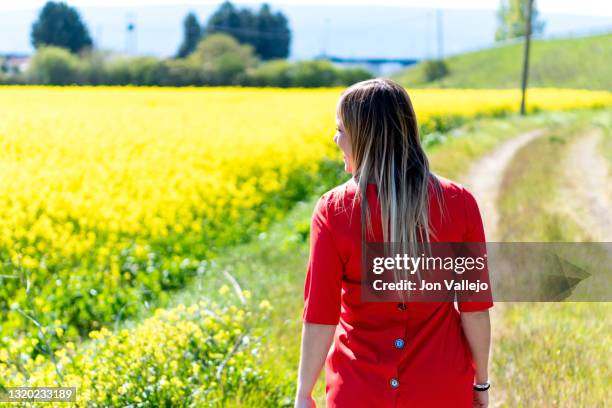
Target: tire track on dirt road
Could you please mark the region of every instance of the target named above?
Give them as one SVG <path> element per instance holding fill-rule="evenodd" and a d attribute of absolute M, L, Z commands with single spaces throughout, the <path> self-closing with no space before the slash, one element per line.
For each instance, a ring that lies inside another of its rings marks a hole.
<path fill-rule="evenodd" d="M 612 184 L 610 176 L 608 163 L 597 149 L 602 136 L 601 130 L 592 129 L 571 143 L 562 164 L 564 177 L 560 189 L 560 194 L 569 216 L 589 234 L 595 242 L 612 242 Z"/>
<path fill-rule="evenodd" d="M 499 192 L 502 179 L 506 169 L 519 149 L 541 136 L 546 132 L 542 129 L 536 129 L 531 131 L 520 134 L 520 135 L 502 143 L 489 153 L 475 162 L 466 176 L 462 178 L 462 183 L 472 192 L 479 206 L 483 221 L 486 239 L 490 242 L 499 240 L 498 231 L 499 215 L 496 207 L 496 203 Z"/>

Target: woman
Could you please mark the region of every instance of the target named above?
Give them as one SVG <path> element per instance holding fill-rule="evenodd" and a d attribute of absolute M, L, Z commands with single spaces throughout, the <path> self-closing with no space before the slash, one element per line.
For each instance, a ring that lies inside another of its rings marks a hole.
<path fill-rule="evenodd" d="M 488 310 L 493 302 L 458 302 L 458 311 L 453 302 L 361 302 L 360 297 L 362 242 L 400 242 L 413 249 L 415 242 L 486 242 L 477 203 L 471 193 L 459 184 L 431 173 L 428 161 L 420 142 L 416 118 L 409 96 L 400 85 L 390 80 L 378 78 L 354 84 L 342 93 L 337 106 L 337 131 L 333 139 L 344 154 L 345 171 L 353 175 L 350 180 L 324 194 L 318 202 L 312 218 L 310 257 L 304 292 L 303 331 L 295 407 L 315 407 L 311 393 L 322 368 L 325 363 L 327 407 L 486 407 L 488 403 L 488 363 L 490 343 L 490 323 Z"/>

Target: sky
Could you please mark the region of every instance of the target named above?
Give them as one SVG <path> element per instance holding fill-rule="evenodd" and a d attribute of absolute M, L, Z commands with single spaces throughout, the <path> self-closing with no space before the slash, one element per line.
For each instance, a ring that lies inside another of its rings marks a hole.
<path fill-rule="evenodd" d="M 289 60 L 314 58 L 323 54 L 342 57 L 383 58 L 408 58 L 419 59 L 451 55 L 492 46 L 497 25 L 496 11 L 500 0 L 269 0 L 273 11 L 280 10 L 287 16 L 292 33 Z M 96 47 L 117 52 L 164 57 L 175 55 L 182 38 L 182 22 L 187 12 L 194 11 L 203 25 L 222 1 L 166 0 L 66 0 L 70 4 L 77 7 L 87 25 Z M 536 0 L 542 18 L 546 23 L 544 34 L 545 38 L 594 34 L 612 30 L 612 0 Z M 34 50 L 30 41 L 31 27 L 46 0 L 0 0 L 0 53 L 31 54 Z M 265 0 L 234 0 L 235 5 L 256 8 Z M 138 28 L 128 35 L 126 29 L 128 20 Z M 443 29 L 438 31 L 439 20 Z"/>
<path fill-rule="evenodd" d="M 468 8 L 475 9 L 496 9 L 499 5 L 499 0 L 272 0 L 268 2 L 273 5 L 365 5 L 369 4 L 413 7 Z M 608 0 L 535 0 L 540 12 L 600 16 L 612 16 L 612 1 Z M 205 0 L 198 1 L 180 0 L 68 0 L 69 4 L 77 6 L 138 6 L 158 4 L 219 4 L 221 1 Z M 33 8 L 37 8 L 43 5 L 46 0 L 2 0 L 0 4 L 0 10 L 11 10 Z M 261 0 L 242 0 L 234 2 L 238 4 L 261 3 Z"/>

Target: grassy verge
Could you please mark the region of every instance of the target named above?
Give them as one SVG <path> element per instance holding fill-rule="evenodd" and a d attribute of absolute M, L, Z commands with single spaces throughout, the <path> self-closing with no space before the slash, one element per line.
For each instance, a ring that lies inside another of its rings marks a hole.
<path fill-rule="evenodd" d="M 593 123 L 603 130 L 603 135 L 600 146 L 602 153 L 603 157 L 607 160 L 609 168 L 609 173 L 612 178 L 612 112 L 609 113 L 611 114 L 600 118 L 597 122 Z"/>
<path fill-rule="evenodd" d="M 557 207 L 555 198 L 558 187 L 556 180 L 563 178 L 563 170 L 559 165 L 566 154 L 568 145 L 581 131 L 592 115 L 589 111 L 567 116 L 562 120 L 549 123 L 547 135 L 532 142 L 520 149 L 505 172 L 500 188 L 501 194 L 497 202 L 500 218 L 499 232 L 501 241 L 583 241 L 589 238 L 575 223 L 565 218 L 563 212 Z"/>
<path fill-rule="evenodd" d="M 610 336 L 612 325 L 608 317 L 612 311 L 612 306 L 607 303 L 505 303 L 497 317 L 493 356 L 492 375 L 496 385 L 493 391 L 494 398 L 504 406 L 538 406 L 561 407 L 605 406 L 612 376 L 609 360 L 612 343 Z M 570 242 L 591 240 L 590 234 L 564 214 L 558 195 L 563 172 L 561 165 L 569 144 L 582 133 L 608 116 L 610 111 L 596 113 L 584 112 L 573 116 L 561 126 L 553 126 L 547 136 L 536 140 L 519 151 L 505 174 L 498 206 L 500 213 L 500 233 L 503 241 L 565 241 Z M 610 149 L 609 137 L 602 143 Z M 604 121 L 609 136 L 609 122 Z"/>
<path fill-rule="evenodd" d="M 609 303 L 506 303 L 499 320 L 493 324 L 500 329 L 493 344 L 492 376 L 495 385 L 491 392 L 493 397 L 505 407 L 604 407 L 609 397 L 611 372 L 610 359 L 612 325 L 609 318 L 612 308 Z"/>

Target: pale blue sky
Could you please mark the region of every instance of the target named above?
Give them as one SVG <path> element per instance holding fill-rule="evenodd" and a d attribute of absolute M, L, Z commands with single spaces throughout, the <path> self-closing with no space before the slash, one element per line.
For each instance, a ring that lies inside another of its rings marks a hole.
<path fill-rule="evenodd" d="M 323 54 L 346 57 L 428 58 L 439 54 L 437 31 L 436 7 L 443 9 L 443 54 L 447 55 L 492 46 L 497 25 L 496 10 L 500 4 L 497 0 L 270 0 L 273 10 L 281 10 L 287 15 L 292 32 L 290 59 L 307 59 Z M 203 24 L 222 1 L 148 0 L 68 0 L 69 4 L 78 7 L 97 47 L 122 52 L 130 49 L 132 53 L 163 56 L 173 56 L 182 40 L 182 20 L 189 11 L 195 12 Z M 544 34 L 550 36 L 585 34 L 605 30 L 612 31 L 612 0 L 537 0 L 542 18 L 546 23 Z M 0 53 L 31 53 L 30 33 L 32 24 L 46 0 L 0 0 Z M 133 18 L 137 28 L 131 41 L 126 34 L 126 22 Z M 256 7 L 264 1 L 258 0 L 235 0 L 235 4 Z M 134 47 L 128 48 L 128 40 Z"/>
<path fill-rule="evenodd" d="M 272 4 L 303 5 L 360 5 L 364 4 L 387 5 L 411 7 L 422 7 L 496 9 L 499 5 L 499 0 L 275 0 L 268 2 Z M 541 12 L 601 16 L 612 16 L 612 1 L 606 0 L 535 0 Z M 181 5 L 186 4 L 202 5 L 209 4 L 219 4 L 221 1 L 206 0 L 196 1 L 174 0 L 69 0 L 67 3 L 78 6 L 133 6 L 169 4 Z M 46 0 L 19 0 L 15 1 L 0 1 L 0 10 L 19 9 L 38 7 L 44 4 Z M 242 0 L 235 3 L 261 3 L 261 0 Z"/>

